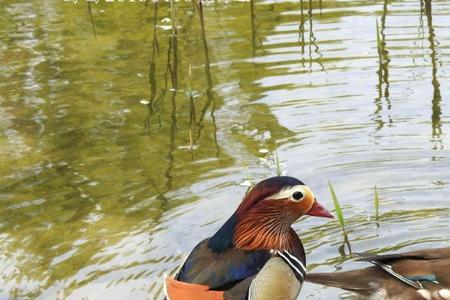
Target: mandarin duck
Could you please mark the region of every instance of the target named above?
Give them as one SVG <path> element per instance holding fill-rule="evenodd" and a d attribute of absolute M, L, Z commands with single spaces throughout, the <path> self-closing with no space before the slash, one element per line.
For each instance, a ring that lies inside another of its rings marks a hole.
<path fill-rule="evenodd" d="M 310 188 L 296 178 L 285 176 L 279 176 L 264 180 L 255 185 L 245 196 L 235 212 L 213 236 L 202 241 L 194 248 L 175 276 L 166 278 L 164 288 L 165 295 L 168 300 L 193 299 L 197 300 L 242 299 L 257 300 L 296 299 L 302 286 L 306 271 L 305 253 L 301 241 L 290 225 L 303 215 L 332 218 L 332 214 L 319 204 Z"/>
<path fill-rule="evenodd" d="M 445 248 L 433 249 L 426 249 L 397 254 L 380 255 L 358 254 L 359 258 L 358 261 L 364 261 L 373 264 L 373 266 L 361 269 L 343 272 L 329 273 L 311 273 L 306 276 L 307 281 L 324 285 L 336 287 L 351 291 L 361 295 L 368 296 L 372 300 L 450 300 L 450 247 Z"/>

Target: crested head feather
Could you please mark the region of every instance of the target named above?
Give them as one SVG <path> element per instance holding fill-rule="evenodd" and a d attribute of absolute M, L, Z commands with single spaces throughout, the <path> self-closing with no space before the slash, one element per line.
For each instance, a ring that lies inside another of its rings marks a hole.
<path fill-rule="evenodd" d="M 304 183 L 294 177 L 286 176 L 278 176 L 263 180 L 257 184 L 247 193 L 235 212 L 213 236 L 208 240 L 208 247 L 215 252 L 220 252 L 225 250 L 234 246 L 235 231 L 238 224 L 251 209 L 261 201 L 272 195 L 276 194 L 282 190 L 289 187 L 299 185 L 304 185 Z M 280 243 L 284 241 L 276 239 L 276 243 Z"/>
<path fill-rule="evenodd" d="M 255 185 L 245 196 L 241 203 L 237 209 L 236 212 L 238 215 L 240 217 L 256 204 L 270 196 L 275 194 L 288 187 L 299 185 L 304 185 L 304 183 L 297 179 L 293 177 L 287 176 L 279 176 L 275 177 L 272 177 L 264 180 Z"/>

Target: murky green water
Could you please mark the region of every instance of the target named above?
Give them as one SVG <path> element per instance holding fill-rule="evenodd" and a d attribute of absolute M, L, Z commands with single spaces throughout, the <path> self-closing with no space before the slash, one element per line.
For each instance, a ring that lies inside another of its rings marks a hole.
<path fill-rule="evenodd" d="M 383 251 L 450 245 L 450 187 L 450 105 L 450 2 L 433 0 L 431 7 L 419 1 L 278 1 L 211 3 L 202 12 L 191 3 L 179 2 L 173 19 L 168 3 L 92 3 L 90 14 L 87 2 L 1 0 L 0 11 L 0 298 L 37 299 L 160 299 L 163 274 L 172 272 L 197 242 L 213 233 L 233 211 L 247 188 L 241 184 L 250 178 L 258 180 L 275 174 L 273 155 L 277 151 L 283 172 L 303 179 L 327 207 L 332 206 L 326 180 L 331 180 L 344 209 L 352 251 Z M 337 221 L 307 218 L 295 226 L 307 249 L 309 269 L 324 271 L 360 266 L 348 260 Z M 343 292 L 306 284 L 301 299 L 337 299 Z M 374 222 L 374 185 L 380 193 L 380 223 Z M 377 46 L 377 19 L 381 38 Z"/>

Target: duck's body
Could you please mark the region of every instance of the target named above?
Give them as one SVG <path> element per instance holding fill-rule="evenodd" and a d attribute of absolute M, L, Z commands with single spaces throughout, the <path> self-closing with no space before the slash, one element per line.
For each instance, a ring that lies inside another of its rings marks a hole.
<path fill-rule="evenodd" d="M 304 267 L 305 263 L 303 249 L 298 249 L 297 254 L 286 252 L 279 252 L 267 250 L 251 251 L 232 248 L 220 253 L 214 253 L 208 248 L 208 239 L 203 241 L 193 250 L 180 271 L 174 279 L 169 279 L 167 289 L 170 299 L 244 299 L 272 300 L 279 299 L 295 299 L 298 295 L 304 280 L 305 271 Z M 177 291 L 171 288 L 178 286 Z M 191 298 L 188 296 L 193 293 Z"/>
<path fill-rule="evenodd" d="M 330 273 L 316 273 L 308 274 L 306 280 L 311 282 L 340 288 L 370 297 L 370 299 L 383 300 L 450 300 L 450 247 L 437 249 L 427 249 L 397 254 L 372 256 L 364 255 L 359 261 L 371 262 L 374 266 L 363 269 L 344 272 Z"/>
<path fill-rule="evenodd" d="M 166 297 L 171 300 L 188 299 L 209 300 L 230 299 L 237 300 L 242 299 L 257 300 L 296 299 L 300 291 L 306 273 L 305 264 L 305 255 L 301 241 L 295 232 L 290 226 L 299 216 L 306 214 L 331 218 L 331 214 L 318 204 L 309 188 L 300 181 L 291 177 L 280 176 L 268 179 L 257 184 L 246 196 L 236 211 L 219 230 L 215 235 L 199 243 L 193 250 L 175 277 L 166 279 Z"/>

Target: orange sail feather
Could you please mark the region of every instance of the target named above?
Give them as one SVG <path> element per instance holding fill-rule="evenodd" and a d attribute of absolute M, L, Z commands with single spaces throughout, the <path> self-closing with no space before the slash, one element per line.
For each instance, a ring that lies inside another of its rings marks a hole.
<path fill-rule="evenodd" d="M 178 281 L 168 276 L 165 281 L 165 288 L 166 296 L 168 300 L 187 300 L 191 299 L 200 300 L 223 300 L 224 291 L 217 291 L 209 290 L 209 287 L 205 285 L 193 284 Z"/>

